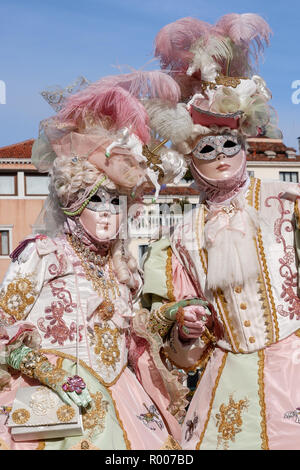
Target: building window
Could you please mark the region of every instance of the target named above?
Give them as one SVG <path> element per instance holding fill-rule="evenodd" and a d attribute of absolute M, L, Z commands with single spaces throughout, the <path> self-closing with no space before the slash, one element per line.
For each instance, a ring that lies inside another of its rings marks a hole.
<path fill-rule="evenodd" d="M 139 262 L 140 266 L 142 266 L 145 259 L 148 248 L 148 245 L 139 245 Z"/>
<path fill-rule="evenodd" d="M 8 196 L 12 196 L 17 195 L 17 175 L 15 174 L 3 174 L 3 172 L 0 176 L 0 195 Z"/>
<path fill-rule="evenodd" d="M 289 182 L 298 183 L 298 172 L 279 172 L 279 177 L 281 181 Z"/>
<path fill-rule="evenodd" d="M 29 196 L 34 195 L 38 196 L 47 195 L 49 194 L 49 190 L 48 188 L 50 180 L 50 177 L 46 175 L 26 174 L 25 175 L 25 195 Z"/>
<path fill-rule="evenodd" d="M 10 242 L 9 231 L 7 230 L 0 230 L 0 256 L 8 256 L 10 252 Z"/>

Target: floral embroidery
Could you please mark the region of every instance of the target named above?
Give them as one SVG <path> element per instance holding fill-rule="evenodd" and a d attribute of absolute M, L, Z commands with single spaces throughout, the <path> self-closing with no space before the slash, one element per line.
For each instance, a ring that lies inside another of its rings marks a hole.
<path fill-rule="evenodd" d="M 298 424 L 300 424 L 300 407 L 299 407 L 292 411 L 290 411 L 284 414 L 284 418 L 287 419 L 294 418 L 294 422 Z"/>
<path fill-rule="evenodd" d="M 185 434 L 185 439 L 186 441 L 190 441 L 195 431 L 199 421 L 198 417 L 194 411 L 194 415 L 192 420 L 188 420 L 186 424 L 187 428 Z"/>
<path fill-rule="evenodd" d="M 91 394 L 93 401 L 89 406 L 89 407 L 84 410 L 82 414 L 83 426 L 85 430 L 89 430 L 93 429 L 97 427 L 97 432 L 102 433 L 105 428 L 105 419 L 107 412 L 109 403 L 103 399 L 102 393 L 98 392 L 95 394 Z"/>
<path fill-rule="evenodd" d="M 298 275 L 296 271 L 293 270 L 295 263 L 295 251 L 293 245 L 287 245 L 283 233 L 283 228 L 285 224 L 285 232 L 293 232 L 294 229 L 292 220 L 284 217 L 291 213 L 291 211 L 284 208 L 284 202 L 281 200 L 282 192 L 277 197 L 273 196 L 268 198 L 265 203 L 266 207 L 271 207 L 270 200 L 276 200 L 279 205 L 280 217 L 274 222 L 274 232 L 277 244 L 282 244 L 284 252 L 283 257 L 279 258 L 280 267 L 279 272 L 284 281 L 282 287 L 281 298 L 289 305 L 287 309 L 282 305 L 278 305 L 277 310 L 278 314 L 284 317 L 288 317 L 292 320 L 295 315 L 297 320 L 300 320 L 300 300 L 296 292 Z"/>
<path fill-rule="evenodd" d="M 65 288 L 66 282 L 61 279 L 56 279 L 49 283 L 53 297 L 58 297 L 59 301 L 53 301 L 50 306 L 45 309 L 46 318 L 40 318 L 37 323 L 40 330 L 45 333 L 44 339 L 53 337 L 51 344 L 57 343 L 62 346 L 64 345 L 65 341 L 69 340 L 71 343 L 76 337 L 76 323 L 72 322 L 69 328 L 63 319 L 64 314 L 73 312 L 73 309 L 77 307 L 77 304 L 72 301 L 72 297 L 70 291 Z M 84 328 L 83 325 L 79 325 L 79 341 L 83 340 L 80 331 Z M 45 326 L 45 320 L 50 321 L 49 325 Z"/>
<path fill-rule="evenodd" d="M 49 410 L 54 409 L 58 402 L 58 396 L 49 389 L 45 387 L 40 387 L 37 391 L 32 394 L 31 399 L 29 405 L 35 415 L 40 416 L 44 416 L 48 414 Z"/>
<path fill-rule="evenodd" d="M 242 411 L 247 410 L 249 404 L 248 399 L 240 400 L 239 402 L 235 402 L 231 394 L 228 405 L 222 404 L 219 409 L 219 413 L 216 414 L 217 425 L 218 429 L 218 448 L 223 442 L 223 448 L 228 449 L 229 445 L 229 441 L 235 442 L 235 438 L 236 434 L 242 431 Z"/>
<path fill-rule="evenodd" d="M 147 411 L 147 413 L 143 413 L 136 417 L 140 420 L 150 429 L 155 431 L 156 430 L 156 426 L 158 426 L 158 428 L 162 430 L 164 426 L 163 422 L 160 417 L 159 413 L 155 405 L 150 405 L 148 409 L 145 403 L 143 403 L 143 404 Z"/>
<path fill-rule="evenodd" d="M 94 351 L 96 355 L 100 355 L 101 362 L 107 366 L 111 366 L 115 369 L 117 361 L 118 363 L 120 359 L 120 352 L 118 344 L 118 340 L 120 336 L 120 333 L 118 329 L 112 329 L 106 324 L 103 328 L 99 325 L 95 325 L 94 331 L 96 338 L 96 343 Z"/>
<path fill-rule="evenodd" d="M 2 288 L 0 295 L 0 308 L 7 314 L 15 318 L 17 321 L 22 319 L 25 315 L 26 309 L 34 303 L 37 293 L 35 289 L 36 285 L 30 278 L 29 276 L 23 277 L 17 276 L 12 282 L 7 285 L 6 291 Z"/>

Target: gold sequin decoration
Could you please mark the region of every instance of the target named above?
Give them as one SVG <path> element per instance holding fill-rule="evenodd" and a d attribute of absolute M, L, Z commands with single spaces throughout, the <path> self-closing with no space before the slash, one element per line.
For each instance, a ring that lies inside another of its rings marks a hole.
<path fill-rule="evenodd" d="M 248 399 L 246 398 L 237 402 L 233 399 L 232 394 L 229 398 L 229 402 L 227 405 L 223 403 L 219 408 L 219 412 L 215 416 L 217 421 L 216 425 L 218 429 L 218 447 L 223 444 L 224 449 L 229 449 L 229 441 L 235 442 L 236 434 L 242 431 L 243 420 L 242 419 L 242 412 L 248 409 L 249 403 Z"/>
<path fill-rule="evenodd" d="M 82 414 L 83 426 L 85 430 L 93 429 L 97 427 L 97 429 L 100 433 L 104 431 L 105 425 L 105 418 L 107 413 L 108 407 L 108 401 L 103 400 L 103 396 L 101 392 L 96 392 L 96 394 L 91 394 L 93 401 L 89 407 L 84 410 Z"/>
<path fill-rule="evenodd" d="M 28 410 L 24 409 L 20 408 L 22 409 L 18 409 L 12 413 L 12 419 L 16 424 L 21 425 L 25 424 L 30 418 L 30 414 Z"/>
<path fill-rule="evenodd" d="M 22 278 L 20 277 L 8 284 L 6 291 L 3 289 L 0 295 L 0 306 L 6 314 L 13 316 L 17 320 L 21 320 L 24 316 L 26 308 L 34 303 L 36 293 L 35 291 L 35 287 L 32 281 L 27 277 Z"/>
<path fill-rule="evenodd" d="M 47 361 L 39 362 L 34 370 L 34 377 L 38 379 L 42 383 L 47 385 L 54 389 L 58 386 L 60 387 L 63 382 L 68 374 L 65 370 L 55 367 Z"/>
<path fill-rule="evenodd" d="M 165 311 L 171 307 L 176 304 L 176 302 L 164 303 L 159 309 L 151 311 L 147 328 L 150 332 L 154 334 L 158 333 L 162 338 L 168 333 L 170 329 L 174 324 L 175 320 L 168 319 L 165 315 Z"/>
<path fill-rule="evenodd" d="M 112 366 L 114 370 L 117 362 L 120 360 L 120 353 L 118 345 L 118 340 L 120 336 L 120 332 L 116 329 L 112 329 L 108 326 L 103 327 L 103 328 L 98 325 L 95 325 L 94 329 L 97 339 L 97 343 L 94 350 L 95 354 L 100 355 L 102 362 L 107 366 Z"/>
<path fill-rule="evenodd" d="M 71 406 L 67 405 L 63 405 L 58 409 L 56 413 L 59 420 L 60 421 L 65 423 L 70 421 L 74 418 L 75 414 L 75 411 Z"/>

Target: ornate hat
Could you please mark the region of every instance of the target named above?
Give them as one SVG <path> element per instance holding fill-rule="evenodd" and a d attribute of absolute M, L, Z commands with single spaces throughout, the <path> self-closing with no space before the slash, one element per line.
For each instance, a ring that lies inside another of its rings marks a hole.
<path fill-rule="evenodd" d="M 162 28 L 157 35 L 155 42 L 155 56 L 160 59 L 162 69 L 168 72 L 177 82 L 180 86 L 181 92 L 181 99 L 186 105 L 186 109 L 190 116 L 194 125 L 192 137 L 198 134 L 216 133 L 220 132 L 220 128 L 234 129 L 246 137 L 251 137 L 259 135 L 276 138 L 281 137 L 281 133 L 277 127 L 277 117 L 275 111 L 270 105 L 271 93 L 268 89 L 264 80 L 256 74 L 259 57 L 263 54 L 264 46 L 269 44 L 271 29 L 264 19 L 257 14 L 230 14 L 223 16 L 214 26 L 195 18 L 182 18 Z M 190 122 L 186 116 L 187 125 L 190 126 Z"/>

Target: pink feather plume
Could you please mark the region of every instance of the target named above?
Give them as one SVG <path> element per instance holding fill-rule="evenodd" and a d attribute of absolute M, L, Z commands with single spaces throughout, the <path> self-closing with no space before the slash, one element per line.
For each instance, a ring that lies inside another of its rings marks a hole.
<path fill-rule="evenodd" d="M 90 86 L 83 91 L 71 97 L 67 100 L 65 105 L 59 114 L 60 121 L 67 121 L 72 120 L 77 126 L 88 116 L 93 116 L 99 118 L 109 117 L 114 124 L 113 128 L 117 130 L 123 127 L 131 127 L 132 131 L 145 143 L 149 141 L 150 135 L 148 124 L 148 116 L 144 107 L 140 102 L 125 89 L 117 86 L 109 87 L 104 83 L 100 84 L 98 81 L 98 86 L 94 84 Z"/>
<path fill-rule="evenodd" d="M 185 17 L 165 26 L 160 30 L 155 39 L 155 57 L 160 58 L 162 69 L 170 69 L 171 72 L 186 72 L 193 55 L 190 51 L 192 44 L 201 37 L 205 38 L 208 36 L 211 26 L 207 23 L 198 19 L 190 17 Z"/>
<path fill-rule="evenodd" d="M 155 98 L 173 103 L 177 103 L 180 97 L 180 89 L 177 83 L 167 73 L 157 70 L 152 71 L 137 71 L 127 74 L 105 77 L 95 84 L 96 87 L 98 83 L 107 83 L 108 86 L 120 86 L 137 98 L 141 99 L 145 98 L 150 100 Z"/>
<path fill-rule="evenodd" d="M 160 71 L 137 71 L 132 73 L 105 77 L 98 81 L 90 85 L 82 91 L 70 97 L 59 114 L 59 118 L 63 121 L 72 120 L 75 124 L 79 124 L 85 117 L 90 115 L 101 118 L 105 116 L 110 117 L 116 129 L 131 126 L 132 130 L 146 143 L 149 139 L 148 116 L 144 107 L 139 100 L 145 98 L 156 98 L 173 103 L 177 103 L 180 98 L 180 89 L 177 83 L 169 76 L 165 73 Z"/>
<path fill-rule="evenodd" d="M 213 29 L 220 34 L 230 37 L 233 43 L 249 51 L 252 45 L 252 53 L 256 62 L 258 61 L 258 56 L 264 52 L 264 43 L 269 46 L 269 39 L 272 32 L 267 22 L 259 15 L 250 13 L 240 14 L 233 13 L 222 16 Z"/>

